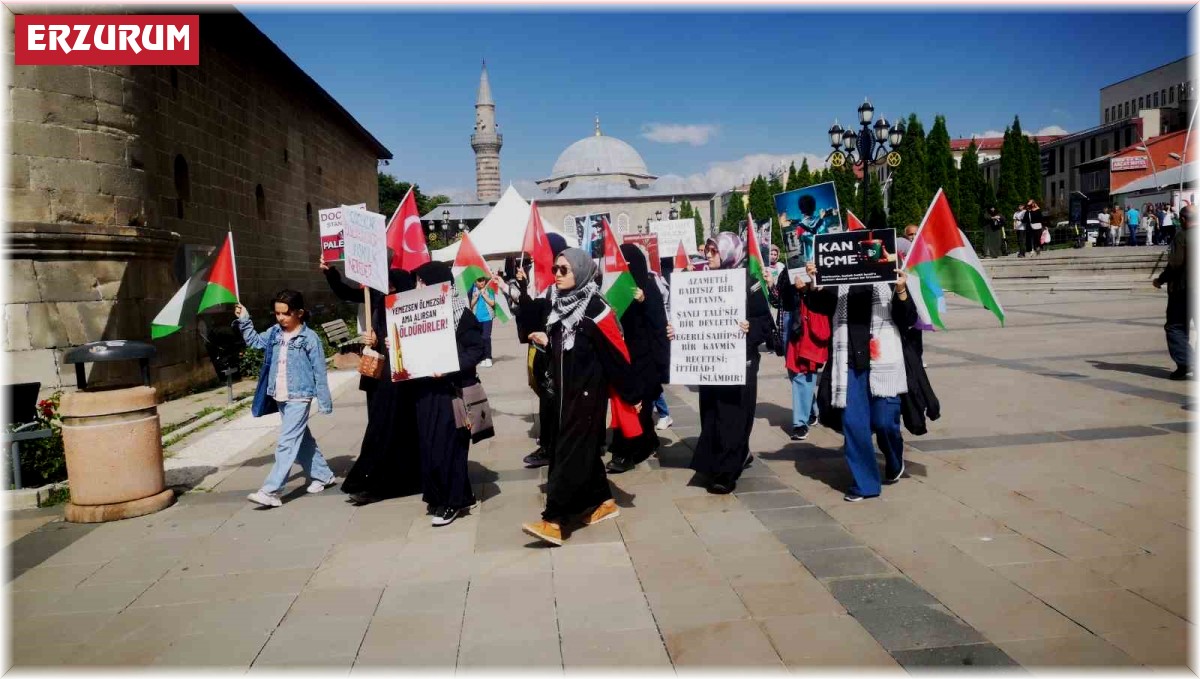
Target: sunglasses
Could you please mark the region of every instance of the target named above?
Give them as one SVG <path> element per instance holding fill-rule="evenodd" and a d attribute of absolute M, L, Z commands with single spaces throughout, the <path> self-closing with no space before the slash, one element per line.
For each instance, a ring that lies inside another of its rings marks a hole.
<path fill-rule="evenodd" d="M 710 247 L 704 250 L 705 255 L 714 255 L 719 254 L 719 249 Z"/>
<path fill-rule="evenodd" d="M 560 275 L 565 276 L 570 273 L 571 273 L 571 269 L 566 265 L 555 265 L 551 267 L 551 271 L 553 275 Z"/>

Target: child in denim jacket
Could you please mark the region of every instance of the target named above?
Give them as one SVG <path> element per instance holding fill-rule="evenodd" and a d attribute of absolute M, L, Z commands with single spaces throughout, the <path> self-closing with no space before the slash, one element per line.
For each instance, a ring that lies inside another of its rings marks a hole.
<path fill-rule="evenodd" d="M 236 324 L 242 332 L 247 347 L 264 350 L 264 360 L 252 407 L 254 417 L 279 411 L 282 417 L 282 426 L 275 454 L 275 462 L 261 489 L 247 496 L 250 501 L 266 507 L 278 507 L 282 504 L 280 496 L 293 462 L 298 462 L 309 480 L 307 493 L 319 493 L 334 483 L 335 479 L 308 428 L 310 402 L 315 398 L 321 413 L 332 413 L 332 401 L 327 380 L 325 359 L 322 342 L 305 323 L 306 314 L 302 293 L 292 290 L 283 290 L 275 297 L 274 312 L 277 323 L 261 334 L 256 332 L 246 309 L 239 304 L 235 309 L 237 316 Z"/>

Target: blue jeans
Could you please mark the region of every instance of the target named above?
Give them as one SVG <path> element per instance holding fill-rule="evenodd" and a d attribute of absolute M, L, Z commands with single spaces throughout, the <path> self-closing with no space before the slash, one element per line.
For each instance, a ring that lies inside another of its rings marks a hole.
<path fill-rule="evenodd" d="M 1190 313 L 1187 291 L 1183 290 L 1168 292 L 1168 298 L 1165 329 L 1169 353 L 1177 368 L 1190 370 L 1193 365 L 1192 349 L 1189 343 Z"/>
<path fill-rule="evenodd" d="M 1137 235 L 1138 225 L 1132 224 L 1128 225 L 1129 235 L 1129 241 L 1128 245 L 1133 246 L 1137 246 Z"/>
<path fill-rule="evenodd" d="M 665 399 L 665 390 L 654 403 L 655 410 L 660 418 L 670 416 L 669 408 Z"/>
<path fill-rule="evenodd" d="M 846 407 L 843 413 L 843 430 L 845 442 L 845 456 L 853 478 L 849 492 L 866 497 L 874 497 L 881 493 L 881 478 L 871 437 L 873 431 L 886 463 L 886 472 L 889 477 L 899 473 L 903 463 L 903 441 L 900 428 L 900 397 L 878 397 L 870 395 L 869 370 L 858 371 L 852 368 L 848 370 Z"/>
<path fill-rule="evenodd" d="M 780 334 L 785 348 L 788 344 L 789 340 L 789 332 L 791 313 L 792 312 L 780 309 L 778 322 L 779 321 L 781 328 L 781 332 Z"/>
<path fill-rule="evenodd" d="M 484 345 L 484 355 L 483 357 L 486 361 L 492 359 L 492 338 L 493 320 L 486 321 L 481 321 L 480 324 L 482 328 L 482 337 Z"/>
<path fill-rule="evenodd" d="M 299 462 L 307 478 L 328 483 L 334 479 L 334 474 L 329 468 L 308 427 L 310 405 L 309 401 L 287 401 L 277 403 L 283 420 L 275 456 L 275 461 L 261 489 L 265 493 L 277 493 L 284 487 L 293 464 Z"/>
<path fill-rule="evenodd" d="M 789 371 L 792 395 L 793 423 L 793 430 L 798 429 L 803 426 L 807 427 L 810 419 L 817 414 L 817 406 L 814 396 L 819 378 L 819 373 L 793 373 Z"/>

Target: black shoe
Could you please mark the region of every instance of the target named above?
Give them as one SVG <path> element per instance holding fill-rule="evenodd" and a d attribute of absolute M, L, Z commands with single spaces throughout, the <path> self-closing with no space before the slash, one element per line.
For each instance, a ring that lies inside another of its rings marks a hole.
<path fill-rule="evenodd" d="M 790 438 L 793 441 L 804 441 L 808 436 L 809 432 L 809 428 L 806 424 L 793 429 Z"/>
<path fill-rule="evenodd" d="M 708 487 L 708 493 L 722 495 L 732 493 L 736 486 L 736 482 L 713 482 Z"/>
<path fill-rule="evenodd" d="M 810 418 L 808 422 L 808 426 L 811 427 L 817 424 L 818 422 L 818 416 L 814 414 Z"/>
<path fill-rule="evenodd" d="M 1170 380 L 1179 381 L 1186 380 L 1191 373 L 1191 369 L 1184 367 L 1178 367 L 1175 371 L 1170 374 L 1169 378 Z"/>
<path fill-rule="evenodd" d="M 606 466 L 606 471 L 611 474 L 620 474 L 634 468 L 636 465 L 626 458 L 617 456 L 614 456 Z"/>
<path fill-rule="evenodd" d="M 892 485 L 896 483 L 903 477 L 905 470 L 905 465 L 903 461 L 901 467 L 898 473 L 885 479 L 881 482 L 885 485 Z"/>
<path fill-rule="evenodd" d="M 549 456 L 541 447 L 526 457 L 522 460 L 527 468 L 539 468 L 548 465 L 550 461 Z"/>
<path fill-rule="evenodd" d="M 437 527 L 448 525 L 454 521 L 460 514 L 461 510 L 447 507 L 439 510 L 433 515 L 432 522 L 432 526 Z"/>

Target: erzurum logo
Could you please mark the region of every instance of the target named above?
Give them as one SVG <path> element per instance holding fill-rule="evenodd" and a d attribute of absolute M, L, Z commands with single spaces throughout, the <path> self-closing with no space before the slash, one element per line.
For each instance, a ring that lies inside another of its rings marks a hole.
<path fill-rule="evenodd" d="M 199 15 L 15 15 L 15 65 L 199 65 Z"/>

